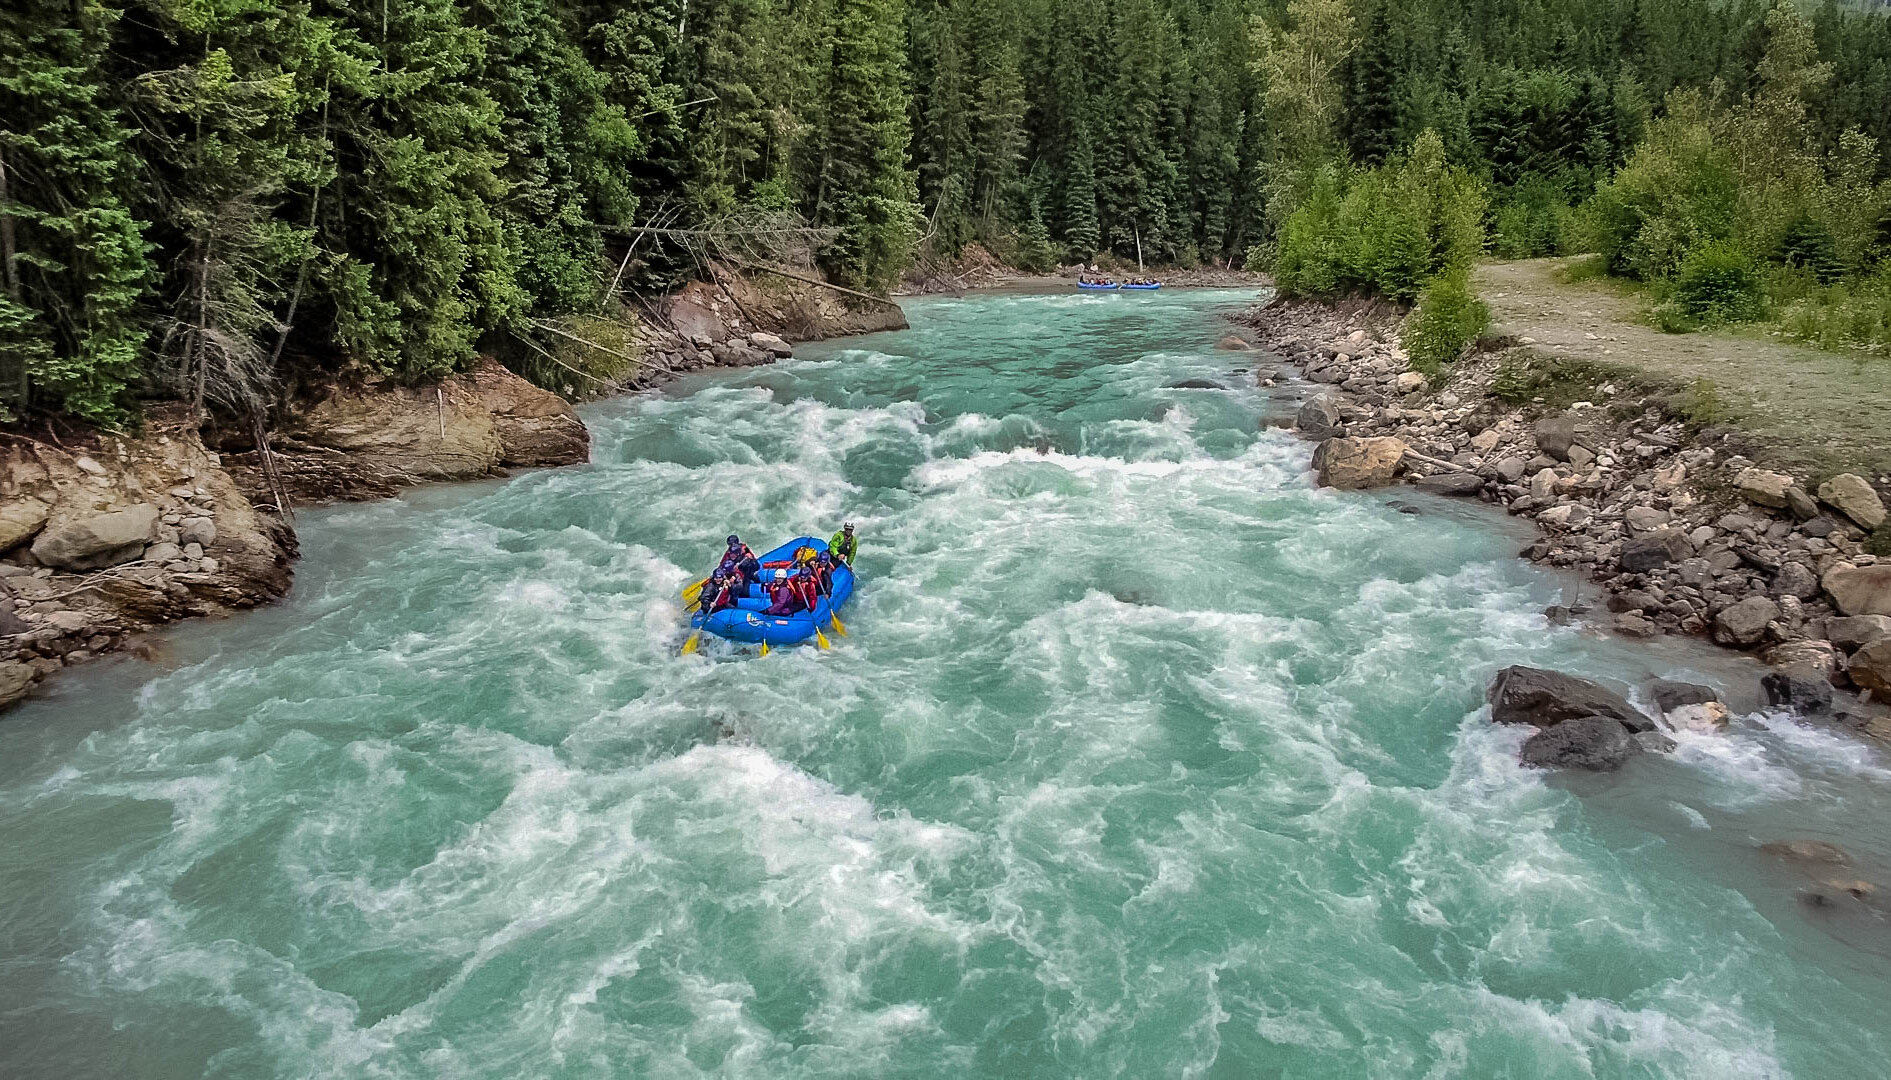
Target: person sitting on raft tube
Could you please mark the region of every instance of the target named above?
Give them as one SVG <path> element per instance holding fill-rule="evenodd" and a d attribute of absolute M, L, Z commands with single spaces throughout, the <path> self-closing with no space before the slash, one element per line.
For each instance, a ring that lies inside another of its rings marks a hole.
<path fill-rule="evenodd" d="M 785 578 L 778 578 L 772 586 L 771 598 L 772 604 L 762 613 L 771 616 L 788 616 L 796 614 L 802 609 L 803 599 L 799 589 L 794 582 Z"/>
<path fill-rule="evenodd" d="M 833 572 L 837 562 L 834 556 L 829 551 L 821 551 L 815 558 L 813 564 L 813 571 L 818 589 L 822 595 L 831 596 L 833 591 Z"/>
<path fill-rule="evenodd" d="M 732 572 L 726 573 L 719 568 L 712 576 L 710 582 L 703 590 L 702 612 L 706 616 L 728 608 L 734 607 L 743 590 L 739 576 Z"/>
<path fill-rule="evenodd" d="M 848 521 L 829 541 L 829 551 L 833 553 L 835 558 L 851 567 L 857 550 L 857 539 L 855 535 L 855 525 Z"/>
<path fill-rule="evenodd" d="M 739 576 L 740 584 L 744 586 L 759 579 L 760 564 L 754 552 L 734 533 L 727 538 L 727 547 L 716 570 L 726 575 L 734 574 Z"/>

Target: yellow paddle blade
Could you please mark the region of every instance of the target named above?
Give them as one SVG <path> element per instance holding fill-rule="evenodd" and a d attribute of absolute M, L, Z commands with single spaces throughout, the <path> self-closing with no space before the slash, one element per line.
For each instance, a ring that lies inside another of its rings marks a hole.
<path fill-rule="evenodd" d="M 695 653 L 699 646 L 700 633 L 692 633 L 682 646 L 681 653 L 687 655 Z"/>
<path fill-rule="evenodd" d="M 817 628 L 815 632 L 815 636 L 818 648 L 823 649 L 827 649 L 831 646 L 825 635 Z"/>
<path fill-rule="evenodd" d="M 767 656 L 771 650 L 769 644 L 764 641 L 761 645 L 760 655 Z"/>
<path fill-rule="evenodd" d="M 686 605 L 694 604 L 702 590 L 706 586 L 708 579 L 703 579 L 686 586 L 682 591 L 682 599 Z"/>
<path fill-rule="evenodd" d="M 831 625 L 833 630 L 838 634 L 842 636 L 847 636 L 848 632 L 837 614 L 831 614 Z"/>

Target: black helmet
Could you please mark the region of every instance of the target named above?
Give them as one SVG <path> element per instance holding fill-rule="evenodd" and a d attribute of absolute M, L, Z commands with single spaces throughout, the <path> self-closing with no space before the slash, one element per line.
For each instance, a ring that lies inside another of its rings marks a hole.
<path fill-rule="evenodd" d="M 727 538 L 727 546 L 734 547 L 740 544 L 739 536 L 735 534 L 730 534 Z"/>

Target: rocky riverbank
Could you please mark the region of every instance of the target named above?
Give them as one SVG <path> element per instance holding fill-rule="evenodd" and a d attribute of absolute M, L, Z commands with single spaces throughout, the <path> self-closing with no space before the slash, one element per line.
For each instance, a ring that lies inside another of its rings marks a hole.
<path fill-rule="evenodd" d="M 1302 377 L 1318 388 L 1300 409 L 1294 426 L 1318 443 L 1313 464 L 1322 484 L 1351 489 L 1406 482 L 1438 494 L 1480 500 L 1535 521 L 1541 536 L 1521 554 L 1533 560 L 1577 571 L 1602 584 L 1601 611 L 1580 604 L 1548 610 L 1553 621 L 1581 618 L 1630 636 L 1688 633 L 1756 654 L 1778 671 L 1763 682 L 1767 701 L 1811 715 L 1827 715 L 1885 738 L 1891 730 L 1891 580 L 1883 479 L 1844 474 L 1813 479 L 1763 468 L 1764 450 L 1731 428 L 1703 423 L 1700 389 L 1663 386 L 1622 369 L 1571 361 L 1518 342 L 1499 342 L 1455 363 L 1436 383 L 1412 368 L 1398 340 L 1400 314 L 1374 305 L 1275 302 L 1244 315 L 1254 343 L 1286 360 L 1288 368 L 1265 367 L 1263 380 Z"/>
<path fill-rule="evenodd" d="M 0 579 L 0 706 L 17 700 L 50 673 L 125 646 L 136 633 L 173 620 L 249 607 L 277 598 L 288 589 L 296 546 L 293 531 L 277 513 L 257 508 L 200 438 L 198 427 L 182 406 L 151 408 L 141 438 L 102 436 L 82 446 L 64 447 L 13 437 L 0 455 Z"/>
<path fill-rule="evenodd" d="M 96 434 L 81 445 L 61 446 L 13 435 L 0 442 L 0 708 L 16 702 L 53 672 L 129 646 L 139 633 L 184 618 L 222 613 L 266 603 L 288 591 L 297 548 L 289 506 L 387 497 L 413 484 L 503 476 L 511 468 L 560 466 L 588 461 L 591 436 L 570 402 L 485 357 L 466 373 L 415 386 L 364 374 L 293 392 L 276 423 L 267 464 L 245 431 L 207 447 L 203 430 L 180 404 L 151 406 L 138 436 Z M 719 270 L 712 281 L 694 283 L 654 305 L 642 327 L 639 354 L 612 393 L 650 388 L 686 372 L 713 366 L 753 366 L 792 356 L 791 340 L 808 340 L 905 327 L 904 314 L 891 302 L 849 301 L 836 291 L 786 277 L 766 284 Z"/>

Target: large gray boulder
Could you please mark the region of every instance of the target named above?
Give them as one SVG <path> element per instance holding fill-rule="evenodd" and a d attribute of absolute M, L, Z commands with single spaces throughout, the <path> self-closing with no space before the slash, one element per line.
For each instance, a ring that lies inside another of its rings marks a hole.
<path fill-rule="evenodd" d="M 140 503 L 119 511 L 81 516 L 47 528 L 33 543 L 31 550 L 34 557 L 47 566 L 72 570 L 98 569 L 137 559 L 142 555 L 144 545 L 153 538 L 160 515 L 159 507 L 149 503 Z"/>
<path fill-rule="evenodd" d="M 1618 565 L 1623 572 L 1646 574 L 1686 559 L 1693 554 L 1692 546 L 1686 535 L 1677 529 L 1663 529 L 1649 535 L 1630 539 L 1623 544 L 1618 559 Z"/>
<path fill-rule="evenodd" d="M 1310 438 L 1320 440 L 1343 436 L 1345 432 L 1337 407 L 1332 398 L 1324 394 L 1315 397 L 1304 403 L 1296 413 L 1295 428 Z"/>
<path fill-rule="evenodd" d="M 1619 768 L 1638 751 L 1638 745 L 1620 722 L 1608 716 L 1586 716 L 1568 720 L 1539 732 L 1526 741 L 1520 755 L 1524 764 L 1542 768 L 1574 768 L 1595 771 L 1611 771 Z"/>
<path fill-rule="evenodd" d="M 1873 692 L 1874 696 L 1891 697 L 1891 637 L 1879 639 L 1861 648 L 1850 658 L 1847 673 L 1857 686 Z"/>
<path fill-rule="evenodd" d="M 53 507 L 52 503 L 31 495 L 22 494 L 0 500 L 0 551 L 8 550 L 31 538 L 44 526 L 51 514 Z"/>
<path fill-rule="evenodd" d="M 1891 615 L 1891 564 L 1881 563 L 1866 567 L 1843 565 L 1828 570 L 1822 579 L 1822 586 L 1837 608 L 1845 615 Z"/>
<path fill-rule="evenodd" d="M 1402 440 L 1387 436 L 1373 437 L 1333 437 L 1321 442 L 1314 452 L 1312 464 L 1320 485 L 1343 489 L 1365 489 L 1383 486 L 1392 483 L 1407 447 Z"/>
<path fill-rule="evenodd" d="M 1874 530 L 1886 520 L 1887 512 L 1882 500 L 1868 482 L 1854 474 L 1847 473 L 1835 476 L 1821 485 L 1818 490 L 1819 499 L 1868 531 Z"/>
<path fill-rule="evenodd" d="M 1761 680 L 1762 694 L 1769 705 L 1786 709 L 1802 715 L 1815 715 L 1829 711 L 1833 698 L 1832 687 L 1826 676 L 1815 668 L 1803 664 L 1767 673 Z"/>
<path fill-rule="evenodd" d="M 1543 418 L 1534 424 L 1533 431 L 1538 447 L 1546 454 L 1560 461 L 1568 461 L 1570 449 L 1578 437 L 1577 425 L 1573 418 L 1565 416 Z"/>
<path fill-rule="evenodd" d="M 1499 723 L 1525 723 L 1547 728 L 1581 717 L 1604 716 L 1612 718 L 1629 731 L 1654 730 L 1654 722 L 1619 694 L 1591 681 L 1558 672 L 1522 666 L 1513 666 L 1501 670 L 1492 680 L 1487 695 L 1492 711 L 1492 721 Z"/>
<path fill-rule="evenodd" d="M 1879 615 L 1861 615 L 1835 618 L 1828 620 L 1825 628 L 1826 636 L 1839 648 L 1852 650 L 1884 638 L 1891 638 L 1891 616 Z"/>
<path fill-rule="evenodd" d="M 1649 686 L 1649 691 L 1658 709 L 1665 714 L 1685 706 L 1705 704 L 1720 701 L 1719 695 L 1713 688 L 1702 685 L 1668 680 L 1657 680 Z"/>
<path fill-rule="evenodd" d="M 1714 639 L 1724 644 L 1744 647 L 1757 644 L 1765 634 L 1767 624 L 1780 617 L 1780 607 L 1774 600 L 1763 596 L 1751 596 L 1720 611 L 1714 619 Z"/>
<path fill-rule="evenodd" d="M 1793 483 L 1792 477 L 1786 474 L 1750 467 L 1742 470 L 1736 477 L 1735 485 L 1741 495 L 1750 502 L 1760 506 L 1785 510 L 1789 505 L 1787 494 Z"/>
<path fill-rule="evenodd" d="M 1474 473 L 1450 471 L 1422 477 L 1416 481 L 1416 485 L 1420 490 L 1431 494 L 1464 497 L 1474 497 L 1482 490 L 1483 480 Z"/>

